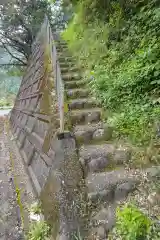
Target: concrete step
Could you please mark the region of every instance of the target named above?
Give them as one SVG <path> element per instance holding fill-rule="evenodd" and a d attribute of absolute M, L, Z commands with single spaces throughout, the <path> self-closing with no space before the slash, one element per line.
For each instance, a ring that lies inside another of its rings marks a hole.
<path fill-rule="evenodd" d="M 66 81 L 64 82 L 66 90 L 67 89 L 71 89 L 80 88 L 84 87 L 85 88 L 86 81 L 82 80 L 75 81 L 71 80 L 73 81 Z"/>
<path fill-rule="evenodd" d="M 59 63 L 61 68 L 68 68 L 75 67 L 75 63 L 73 62 L 68 62 L 60 61 Z"/>
<path fill-rule="evenodd" d="M 61 73 L 66 73 L 77 72 L 80 70 L 75 66 L 73 67 L 61 67 Z"/>
<path fill-rule="evenodd" d="M 81 75 L 76 73 L 72 73 L 66 74 L 62 73 L 62 79 L 65 81 L 73 81 L 80 80 L 81 79 Z"/>
<path fill-rule="evenodd" d="M 72 56 L 71 55 L 69 52 L 69 51 L 66 50 L 62 51 L 58 50 L 57 52 L 58 58 L 65 58 L 63 59 L 67 58 L 65 59 L 72 58 L 76 61 L 76 59 Z"/>
<path fill-rule="evenodd" d="M 80 109 L 93 108 L 98 107 L 98 103 L 94 100 L 96 99 L 83 98 L 79 98 L 81 99 L 74 99 L 70 100 L 69 104 L 69 108 L 72 110 Z"/>
<path fill-rule="evenodd" d="M 56 44 L 57 42 L 57 47 L 68 47 L 68 44 L 64 41 L 60 40 L 62 41 L 57 41 Z"/>
<path fill-rule="evenodd" d="M 74 57 L 70 56 L 66 57 L 61 55 L 61 56 L 58 57 L 58 59 L 60 63 L 75 63 L 76 59 Z"/>
<path fill-rule="evenodd" d="M 78 125 L 74 127 L 74 131 L 76 138 L 79 144 L 80 143 L 88 144 L 98 141 L 103 141 L 101 140 L 107 141 L 111 139 L 112 138 L 113 128 L 112 128 L 107 124 L 105 124 L 101 122 L 97 123 L 94 123 L 86 125 Z"/>
<path fill-rule="evenodd" d="M 68 55 L 69 57 L 69 54 L 67 49 L 56 49 L 57 53 L 59 57 L 64 55 L 64 56 Z"/>
<path fill-rule="evenodd" d="M 98 172 L 103 170 L 107 171 L 106 170 L 112 166 L 116 167 L 119 166 L 123 165 L 127 163 L 131 160 L 131 153 L 132 153 L 130 148 L 123 146 L 121 146 L 117 147 L 112 144 L 108 144 L 104 143 L 102 144 L 92 145 L 88 145 L 82 146 L 79 150 L 80 160 L 83 166 L 86 173 L 89 172 Z"/>
<path fill-rule="evenodd" d="M 56 49 L 59 53 L 59 51 L 68 51 L 68 46 L 66 45 L 58 45 L 57 47 L 56 45 Z"/>
<path fill-rule="evenodd" d="M 88 191 L 88 196 L 92 203 L 96 204 L 99 203 L 104 203 L 108 204 L 110 202 L 118 201 L 124 199 L 128 194 L 134 190 L 136 186 L 139 182 L 140 174 L 138 171 L 132 170 L 126 170 L 122 168 L 120 169 L 108 172 L 98 173 L 92 173 L 87 176 L 86 180 L 86 184 Z"/>
<path fill-rule="evenodd" d="M 66 91 L 67 95 L 70 99 L 74 99 L 78 97 L 79 98 L 84 98 L 89 96 L 89 90 L 87 89 L 82 88 L 78 88 L 76 89 L 69 89 Z"/>
<path fill-rule="evenodd" d="M 71 113 L 71 122 L 74 127 L 77 124 L 85 124 L 99 122 L 101 119 L 101 109 L 99 108 L 94 108 L 92 109 L 75 110 L 72 110 Z"/>
<path fill-rule="evenodd" d="M 56 47 L 59 47 L 57 48 L 62 47 L 68 47 L 68 44 L 67 43 L 63 41 L 64 42 L 60 41 L 56 41 Z"/>
<path fill-rule="evenodd" d="M 107 205 L 108 204 L 104 204 L 103 207 L 101 205 L 101 209 L 96 209 L 97 206 L 94 206 L 94 211 L 92 212 L 90 221 L 89 226 L 90 226 L 89 231 L 87 238 L 87 239 L 98 240 L 98 239 L 103 240 L 107 240 L 109 231 L 112 230 L 116 223 L 116 209 L 117 205 L 116 203 L 111 201 L 111 203 Z M 94 235 L 94 239 L 93 237 Z"/>

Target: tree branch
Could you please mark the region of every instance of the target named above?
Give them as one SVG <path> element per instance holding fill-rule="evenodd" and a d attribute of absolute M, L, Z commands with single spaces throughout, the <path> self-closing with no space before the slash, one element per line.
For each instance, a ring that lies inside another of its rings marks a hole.
<path fill-rule="evenodd" d="M 5 44 L 6 43 L 2 43 L 4 42 L 0 40 L 0 41 L 2 44 L 4 48 L 10 55 L 10 56 L 20 62 L 22 63 L 20 64 L 26 65 L 26 63 L 22 60 L 19 58 L 13 55 L 11 51 L 9 50 Z"/>
<path fill-rule="evenodd" d="M 26 58 L 27 55 L 27 60 L 30 54 L 30 49 L 31 48 L 27 47 L 27 45 L 23 43 L 18 40 L 13 38 L 10 36 L 7 35 L 9 34 L 5 34 L 1 32 L 0 33 L 5 39 L 9 39 L 11 42 L 15 44 L 15 46 L 16 46 L 20 49 L 21 49 L 20 53 L 23 49 L 23 54 L 24 54 Z"/>
<path fill-rule="evenodd" d="M 17 18 L 18 18 L 21 24 L 28 33 L 27 37 L 28 35 L 28 40 L 30 44 L 32 43 L 33 39 L 32 33 L 29 27 L 27 27 L 25 23 L 23 18 L 21 18 L 23 17 L 17 14 Z"/>
<path fill-rule="evenodd" d="M 28 54 L 26 54 L 24 49 L 21 48 L 21 47 L 14 44 L 8 41 L 8 39 L 5 39 L 6 42 L 7 40 L 7 45 L 11 47 L 17 51 L 18 52 L 19 52 L 25 56 L 26 60 L 28 60 Z"/>
<path fill-rule="evenodd" d="M 5 64 L 0 64 L 0 66 L 27 66 L 27 64 L 23 65 L 25 64 L 17 63 L 9 63 Z"/>

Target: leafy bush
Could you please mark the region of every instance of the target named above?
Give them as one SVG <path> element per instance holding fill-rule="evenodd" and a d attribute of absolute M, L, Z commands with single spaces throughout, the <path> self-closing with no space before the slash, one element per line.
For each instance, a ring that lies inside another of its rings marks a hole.
<path fill-rule="evenodd" d="M 35 202 L 31 205 L 30 209 L 30 213 L 31 212 L 35 214 L 41 214 L 42 210 L 41 212 L 41 203 L 39 202 Z"/>
<path fill-rule="evenodd" d="M 84 5 L 83 1 L 78 1 L 76 14 L 66 30 L 63 34 L 63 38 L 68 41 L 69 46 L 71 50 L 76 57 L 82 67 L 86 70 L 84 76 L 89 80 L 92 91 L 100 99 L 104 107 L 113 113 L 106 117 L 117 129 L 117 136 L 120 134 L 130 138 L 133 143 L 140 144 L 148 144 L 151 140 L 156 138 L 156 134 L 153 125 L 155 121 L 159 121 L 160 113 L 160 100 L 159 96 L 160 90 L 160 31 L 159 27 L 160 23 L 160 9 L 158 1 L 154 0 L 148 1 L 124 1 L 124 6 L 115 1 L 109 1 L 112 7 L 112 14 L 109 14 L 107 19 L 100 20 L 94 14 L 94 20 L 84 22 Z M 127 4 L 131 4 L 134 10 L 131 12 L 125 11 L 125 16 L 123 7 L 127 9 Z"/>
<path fill-rule="evenodd" d="M 21 79 L 19 77 L 9 76 L 5 70 L 1 69 L 0 72 L 0 107 L 12 106 L 14 102 L 16 95 L 17 94 Z"/>
<path fill-rule="evenodd" d="M 28 240 L 49 240 L 50 232 L 50 228 L 44 221 L 40 221 L 38 222 L 33 223 L 30 225 L 30 229 L 28 234 L 27 237 Z"/>
<path fill-rule="evenodd" d="M 146 239 L 147 235 L 150 233 L 151 229 L 151 221 L 138 209 L 135 206 L 131 205 L 130 206 L 126 205 L 127 206 L 124 206 L 122 210 L 119 207 L 117 210 L 117 222 L 116 226 L 117 232 L 122 238 L 124 240 L 128 240 L 128 239 L 132 240 L 141 239 L 141 240 Z"/>
<path fill-rule="evenodd" d="M 122 208 L 118 207 L 117 210 L 117 218 L 116 225 L 109 237 L 110 240 L 112 239 L 127 240 L 158 240 L 160 235 L 159 236 L 160 232 L 158 226 L 157 226 L 145 215 L 135 206 L 130 204 L 125 204 Z"/>
<path fill-rule="evenodd" d="M 84 22 L 87 23 L 94 20 L 95 18 L 103 20 L 108 20 L 111 14 L 112 15 L 113 14 L 115 6 L 119 5 L 121 8 L 123 12 L 124 17 L 130 17 L 130 15 L 134 13 L 136 10 L 138 8 L 145 5 L 151 1 L 147 0 L 104 0 L 71 0 L 71 1 L 74 6 L 78 4 L 81 4 L 83 11 Z M 153 1 L 156 3 L 157 2 L 158 4 L 158 0 Z"/>

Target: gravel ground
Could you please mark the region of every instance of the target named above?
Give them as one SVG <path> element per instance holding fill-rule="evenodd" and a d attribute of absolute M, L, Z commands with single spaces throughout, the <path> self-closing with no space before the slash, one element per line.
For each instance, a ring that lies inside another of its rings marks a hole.
<path fill-rule="evenodd" d="M 28 176 L 24 166 L 21 158 L 16 149 L 15 142 L 10 140 L 11 135 L 6 132 L 7 128 L 5 123 L 7 119 L 3 117 L 0 117 L 0 240 L 17 240 L 24 239 L 24 235 L 22 229 L 27 229 L 29 220 L 28 222 L 27 208 L 34 200 L 34 193 Z M 17 203 L 16 190 L 17 186 L 21 193 L 21 200 L 23 207 L 23 216 Z M 10 155 L 12 154 L 13 161 L 13 167 L 11 167 Z M 22 218 L 24 223 L 23 228 L 22 225 Z"/>
<path fill-rule="evenodd" d="M 14 240 L 23 239 L 23 235 L 21 229 L 21 220 L 19 212 L 19 208 L 16 201 L 16 194 L 14 186 L 12 179 L 11 167 L 10 162 L 9 151 L 5 144 L 4 120 L 4 119 L 1 118 L 0 121 L 0 240 Z"/>

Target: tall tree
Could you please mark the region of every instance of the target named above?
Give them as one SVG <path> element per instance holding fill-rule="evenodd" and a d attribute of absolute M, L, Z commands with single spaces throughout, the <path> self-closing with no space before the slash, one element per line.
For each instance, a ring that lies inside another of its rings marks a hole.
<path fill-rule="evenodd" d="M 22 65 L 26 65 L 26 64 L 31 52 L 31 45 L 40 27 L 40 25 L 43 21 L 45 14 L 47 14 L 50 20 L 52 18 L 51 3 L 46 0 L 15 0 L 13 1 L 8 1 L 4 3 L 0 3 L 0 46 L 4 48 L 6 51 L 13 59 L 12 64 Z"/>

